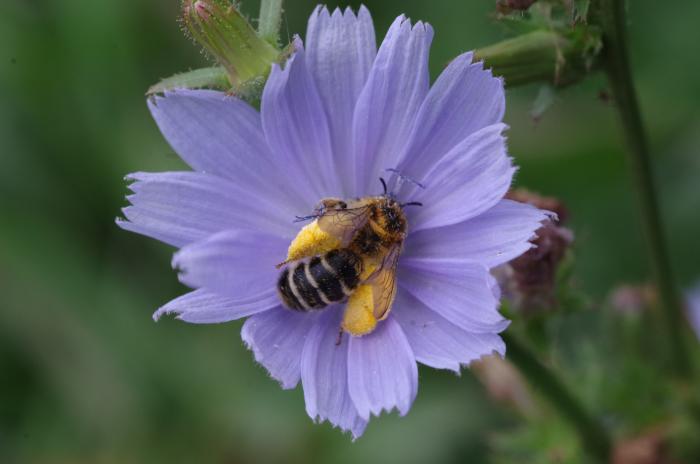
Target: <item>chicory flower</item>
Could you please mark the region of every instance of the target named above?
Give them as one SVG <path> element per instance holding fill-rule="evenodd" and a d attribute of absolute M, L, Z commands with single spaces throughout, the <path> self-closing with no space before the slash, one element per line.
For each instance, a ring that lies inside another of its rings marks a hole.
<path fill-rule="evenodd" d="M 498 334 L 509 325 L 499 312 L 499 290 L 489 270 L 524 253 L 547 214 L 535 207 L 504 199 L 515 170 L 507 153 L 502 120 L 505 108 L 503 83 L 466 53 L 455 58 L 430 87 L 427 56 L 434 33 L 430 25 L 397 17 L 377 51 L 371 14 L 363 7 L 356 13 L 318 7 L 309 18 L 305 44 L 296 36 L 293 52 L 284 65 L 274 65 L 264 89 L 259 112 L 237 97 L 214 91 L 176 90 L 150 99 L 148 105 L 164 137 L 193 171 L 131 174 L 129 205 L 119 226 L 178 247 L 173 260 L 181 281 L 195 290 L 159 308 L 154 318 L 170 313 L 192 323 L 220 323 L 246 317 L 241 336 L 256 358 L 286 390 L 303 384 L 307 412 L 313 419 L 326 420 L 357 437 L 362 434 L 371 416 L 397 409 L 402 416 L 409 411 L 418 390 L 417 363 L 455 371 L 487 354 L 504 354 L 505 346 Z M 423 206 L 406 209 L 408 232 L 397 268 L 398 292 L 389 315 L 369 335 L 337 337 L 344 306 L 334 304 L 320 311 L 301 313 L 284 308 L 276 292 L 277 265 L 301 227 L 294 217 L 308 215 L 321 198 L 357 198 L 381 193 L 380 179 L 389 167 L 420 183 L 405 182 L 394 194 L 403 201 L 420 201 Z"/>

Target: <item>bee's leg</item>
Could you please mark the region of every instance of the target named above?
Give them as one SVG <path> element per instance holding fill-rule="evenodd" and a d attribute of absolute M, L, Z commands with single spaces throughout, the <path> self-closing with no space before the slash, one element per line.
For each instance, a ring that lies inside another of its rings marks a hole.
<path fill-rule="evenodd" d="M 356 336 L 360 336 L 368 334 L 374 330 L 378 322 L 373 313 L 374 305 L 372 285 L 362 284 L 349 297 L 343 318 L 342 325 L 342 329 L 352 335 Z"/>
<path fill-rule="evenodd" d="M 343 331 L 342 325 L 339 329 L 339 331 L 337 339 L 335 345 L 339 347 L 342 342 L 342 338 L 344 330 Z"/>
<path fill-rule="evenodd" d="M 280 267 L 290 261 L 294 261 L 308 257 L 321 255 L 339 247 L 341 243 L 340 239 L 329 234 L 320 228 L 316 220 L 301 229 L 290 245 L 288 251 L 287 259 L 277 267 Z"/>

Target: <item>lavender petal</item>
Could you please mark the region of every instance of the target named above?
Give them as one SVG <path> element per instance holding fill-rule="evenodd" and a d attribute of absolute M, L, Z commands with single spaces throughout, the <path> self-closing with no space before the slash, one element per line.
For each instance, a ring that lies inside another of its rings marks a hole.
<path fill-rule="evenodd" d="M 299 184 L 309 208 L 316 204 L 322 197 L 341 195 L 339 179 L 332 152 L 331 139 L 325 112 L 316 85 L 307 68 L 305 52 L 301 41 L 298 37 L 294 39 L 295 52 L 282 69 L 279 65 L 273 65 L 262 96 L 261 110 L 263 129 L 270 148 L 277 156 L 281 167 L 286 170 L 288 181 L 283 185 Z"/>
<path fill-rule="evenodd" d="M 328 121 L 334 159 L 338 170 L 344 174 L 339 178 L 343 184 L 343 197 L 359 196 L 359 192 L 352 192 L 355 166 L 352 148 L 352 122 L 356 101 L 366 81 L 376 54 L 376 43 L 373 23 L 369 12 L 364 6 L 360 7 L 356 17 L 349 7 L 343 12 L 339 9 L 334 10 L 331 16 L 325 6 L 318 6 L 309 19 L 306 36 L 306 50 L 307 66 L 315 81 Z"/>
<path fill-rule="evenodd" d="M 407 197 L 422 202 L 424 206 L 413 211 L 411 217 L 411 232 L 423 229 L 439 227 L 458 223 L 477 216 L 497 204 L 504 196 L 511 184 L 515 169 L 506 153 L 505 139 L 502 134 L 504 124 L 495 124 L 475 132 L 457 145 L 435 165 L 432 170 L 425 173 L 422 179 L 425 189 L 416 192 L 416 197 Z"/>
<path fill-rule="evenodd" d="M 700 281 L 687 294 L 688 317 L 691 324 L 691 326 L 699 340 L 700 338 Z"/>
<path fill-rule="evenodd" d="M 450 259 L 482 263 L 489 269 L 514 259 L 532 247 L 530 241 L 541 224 L 549 215 L 546 211 L 540 210 L 530 205 L 509 200 L 502 200 L 492 208 L 472 219 L 448 226 L 419 231 L 411 234 L 402 255 L 402 262 L 407 264 L 413 261 L 421 261 L 427 267 L 430 261 Z"/>
<path fill-rule="evenodd" d="M 389 317 L 378 325 L 372 333 L 362 337 L 350 337 L 348 357 L 348 381 L 350 395 L 360 416 L 368 421 L 371 414 L 378 416 L 383 409 L 389 412 L 395 407 L 402 416 L 408 412 L 416 396 L 418 387 L 417 368 L 413 352 L 400 326 L 393 318 Z"/>
<path fill-rule="evenodd" d="M 301 377 L 304 389 L 304 394 L 307 414 L 312 418 L 321 421 L 327 420 L 344 431 L 351 431 L 353 438 L 358 438 L 364 431 L 367 421 L 360 418 L 348 391 L 348 334 L 343 337 L 339 346 L 337 342 L 342 312 L 336 309 L 326 309 L 308 335 L 303 350 L 301 362 Z"/>
<path fill-rule="evenodd" d="M 185 284 L 194 288 L 204 288 L 218 294 L 242 300 L 251 299 L 263 294 L 276 286 L 276 280 L 279 272 L 274 266 L 286 257 L 287 242 L 282 239 L 265 233 L 239 230 L 230 230 L 221 232 L 198 242 L 185 246 L 173 256 L 173 266 L 180 270 L 179 278 Z"/>
<path fill-rule="evenodd" d="M 302 350 L 309 332 L 316 322 L 317 315 L 293 312 L 282 307 L 278 307 L 252 316 L 245 321 L 241 334 L 243 340 L 249 349 L 253 351 L 256 361 L 265 367 L 271 376 L 278 381 L 284 389 L 291 389 L 297 386 L 300 379 L 300 367 Z"/>
<path fill-rule="evenodd" d="M 198 289 L 174 299 L 157 310 L 153 315 L 153 319 L 157 321 L 165 314 L 175 314 L 178 319 L 192 323 L 218 323 L 231 321 L 274 308 L 279 305 L 279 298 L 273 288 L 247 300 L 224 297 L 203 289 Z"/>
<path fill-rule="evenodd" d="M 279 182 L 286 179 L 284 171 L 279 169 L 264 137 L 259 113 L 244 101 L 221 92 L 206 90 L 183 90 L 166 92 L 163 97 L 157 96 L 148 99 L 148 106 L 161 131 L 176 153 L 195 170 L 212 174 L 231 180 L 243 190 L 251 192 L 258 198 L 265 198 L 288 209 L 300 209 L 306 206 L 294 194 L 294 185 L 291 193 L 278 188 Z"/>
<path fill-rule="evenodd" d="M 502 79 L 493 77 L 490 70 L 483 70 L 483 62 L 472 63 L 472 52 L 461 55 L 454 59 L 441 74 L 431 88 L 419 111 L 416 122 L 407 147 L 406 157 L 401 169 L 404 174 L 413 177 L 420 177 L 460 142 L 472 134 L 488 126 L 501 122 L 505 111 L 505 99 Z"/>
<path fill-rule="evenodd" d="M 395 168 L 408 137 L 414 125 L 418 111 L 429 89 L 428 54 L 433 35 L 432 26 L 419 22 L 414 26 L 402 15 L 394 21 L 380 47 L 366 83 L 359 97 L 355 110 L 353 121 L 353 136 L 356 160 L 356 192 L 365 195 L 369 192 L 377 190 L 377 179 L 388 168 Z"/>
<path fill-rule="evenodd" d="M 415 261 L 407 263 L 402 261 L 398 273 L 398 281 L 401 287 L 431 309 L 444 317 L 449 321 L 466 331 L 476 333 L 499 333 L 510 324 L 498 311 L 499 303 L 493 290 L 494 280 L 487 268 L 480 264 L 454 260 L 434 261 L 426 264 Z"/>
<path fill-rule="evenodd" d="M 294 237 L 295 228 L 291 218 L 282 213 L 278 205 L 257 197 L 255 191 L 250 191 L 232 182 L 210 174 L 194 172 L 165 172 L 163 173 L 132 173 L 126 179 L 134 181 L 129 187 L 134 193 L 126 198 L 133 204 L 123 209 L 123 213 L 127 221 L 118 220 L 117 224 L 121 227 L 162 241 L 178 247 L 203 239 L 214 233 L 233 228 L 238 229 L 264 230 L 284 238 Z"/>
<path fill-rule="evenodd" d="M 461 367 L 481 358 L 496 353 L 504 357 L 505 351 L 505 344 L 497 334 L 491 333 L 471 333 L 460 328 L 429 308 L 404 290 L 400 290 L 397 296 L 392 313 L 401 326 L 418 362 L 435 368 L 452 370 L 459 373 Z"/>

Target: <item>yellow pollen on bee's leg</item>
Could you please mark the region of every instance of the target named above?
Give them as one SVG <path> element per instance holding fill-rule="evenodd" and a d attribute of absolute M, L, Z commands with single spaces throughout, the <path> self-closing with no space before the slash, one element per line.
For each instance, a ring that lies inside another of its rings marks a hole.
<path fill-rule="evenodd" d="M 375 271 L 378 267 L 378 264 L 369 261 L 365 261 L 363 266 L 363 270 L 359 277 L 359 281 L 364 281 L 368 279 Z"/>
<path fill-rule="evenodd" d="M 287 262 L 298 260 L 306 257 L 324 254 L 332 250 L 339 248 L 341 244 L 340 240 L 324 231 L 318 226 L 318 222 L 314 221 L 301 229 L 288 248 Z"/>
<path fill-rule="evenodd" d="M 376 326 L 377 321 L 373 313 L 373 291 L 371 285 L 360 285 L 349 298 L 342 321 L 342 329 L 354 336 L 360 336 L 365 335 L 373 331 Z"/>

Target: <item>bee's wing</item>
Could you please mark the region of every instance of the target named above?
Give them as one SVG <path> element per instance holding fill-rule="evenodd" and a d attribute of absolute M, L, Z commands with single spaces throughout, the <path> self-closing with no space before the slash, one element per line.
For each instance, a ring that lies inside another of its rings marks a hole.
<path fill-rule="evenodd" d="M 397 292 L 396 275 L 396 270 L 401 249 L 401 244 L 397 243 L 391 249 L 381 262 L 378 268 L 367 281 L 367 284 L 372 286 L 373 304 L 373 314 L 376 320 L 382 320 L 387 317 Z"/>
<path fill-rule="evenodd" d="M 338 238 L 341 242 L 342 247 L 348 246 L 357 231 L 364 227 L 368 220 L 371 210 L 371 205 L 361 199 L 355 202 L 347 205 L 347 208 L 341 209 L 329 209 L 324 211 L 317 219 L 317 223 L 319 228 L 331 236 Z"/>

